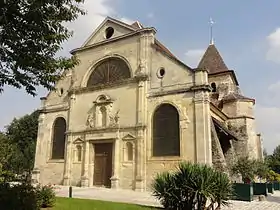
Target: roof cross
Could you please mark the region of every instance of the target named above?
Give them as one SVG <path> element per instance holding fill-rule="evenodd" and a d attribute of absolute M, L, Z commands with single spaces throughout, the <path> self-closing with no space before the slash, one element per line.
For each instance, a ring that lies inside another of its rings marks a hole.
<path fill-rule="evenodd" d="M 210 45 L 214 45 L 213 31 L 213 27 L 214 23 L 215 23 L 211 17 L 210 18 Z"/>

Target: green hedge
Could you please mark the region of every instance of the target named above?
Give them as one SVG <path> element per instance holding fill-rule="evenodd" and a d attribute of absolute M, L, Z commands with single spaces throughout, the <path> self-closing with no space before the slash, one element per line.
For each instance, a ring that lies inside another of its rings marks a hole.
<path fill-rule="evenodd" d="M 4 210 L 39 210 L 43 207 L 51 207 L 54 205 L 55 199 L 55 193 L 52 187 L 48 186 L 40 186 L 36 187 L 36 188 L 29 184 L 23 183 L 12 186 L 8 183 L 0 183 L 0 208 Z"/>

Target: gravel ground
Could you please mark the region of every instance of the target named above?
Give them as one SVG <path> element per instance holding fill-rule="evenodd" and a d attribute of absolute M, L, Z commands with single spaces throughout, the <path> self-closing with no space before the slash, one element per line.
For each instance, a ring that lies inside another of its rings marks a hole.
<path fill-rule="evenodd" d="M 143 205 L 156 206 L 160 206 L 160 205 L 149 192 L 137 192 L 129 190 L 120 190 L 101 188 L 94 187 L 90 188 L 85 188 L 73 187 L 73 197 L 76 198 L 93 199 L 97 200 L 112 201 L 118 202 L 131 203 Z M 275 191 L 275 193 L 271 194 L 267 197 L 267 201 L 255 201 L 249 202 L 235 201 L 231 201 L 231 206 L 221 208 L 224 210 L 280 210 L 280 191 Z M 64 197 L 68 197 L 68 186 L 57 186 L 56 189 L 57 196 Z"/>

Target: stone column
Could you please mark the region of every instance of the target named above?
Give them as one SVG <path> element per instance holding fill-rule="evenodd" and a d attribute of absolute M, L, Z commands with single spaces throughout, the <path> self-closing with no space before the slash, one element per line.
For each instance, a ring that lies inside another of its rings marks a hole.
<path fill-rule="evenodd" d="M 121 138 L 117 137 L 114 143 L 114 154 L 113 152 L 114 156 L 113 169 L 113 175 L 110 180 L 111 180 L 111 188 L 116 189 L 120 188 L 119 187 L 119 180 L 120 158 L 120 139 Z"/>
<path fill-rule="evenodd" d="M 66 151 L 65 162 L 64 166 L 64 170 L 63 185 L 70 186 L 71 184 L 71 167 L 72 161 L 70 160 L 72 160 L 71 156 L 72 150 L 72 145 L 71 136 L 69 135 L 67 135 Z"/>
<path fill-rule="evenodd" d="M 81 186 L 84 187 L 89 187 L 89 151 L 90 147 L 89 149 L 90 144 L 89 141 L 85 141 L 84 146 L 84 151 L 83 166 L 84 166 L 83 169 L 83 174 L 81 182 Z"/>

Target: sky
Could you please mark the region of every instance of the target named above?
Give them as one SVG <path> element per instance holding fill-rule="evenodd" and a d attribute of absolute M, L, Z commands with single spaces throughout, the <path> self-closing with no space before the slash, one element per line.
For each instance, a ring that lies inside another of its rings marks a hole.
<path fill-rule="evenodd" d="M 102 21 L 107 15 L 121 20 L 127 23 L 131 23 L 136 20 L 140 21 L 144 26 L 154 26 L 157 30 L 156 37 L 178 57 L 189 66 L 195 68 L 209 43 L 210 16 L 214 20 L 213 33 L 215 44 L 228 67 L 236 72 L 243 94 L 256 99 L 255 111 L 257 128 L 257 132 L 261 133 L 265 149 L 271 153 L 276 146 L 280 144 L 280 23 L 280 0 L 265 1 L 261 0 L 232 1 L 210 0 L 178 0 L 174 1 L 166 0 L 143 0 L 139 1 L 133 0 L 85 0 L 84 7 L 88 14 L 66 25 L 74 31 L 74 36 L 63 44 L 64 49 L 58 54 L 68 56 L 71 49 L 79 47 Z M 5 125 L 9 124 L 13 118 L 28 114 L 40 106 L 40 97 L 46 96 L 47 91 L 42 88 L 38 88 L 38 94 L 35 98 L 25 93 L 25 91 L 5 86 L 4 92 L 0 96 L 0 129 L 4 129 Z"/>

